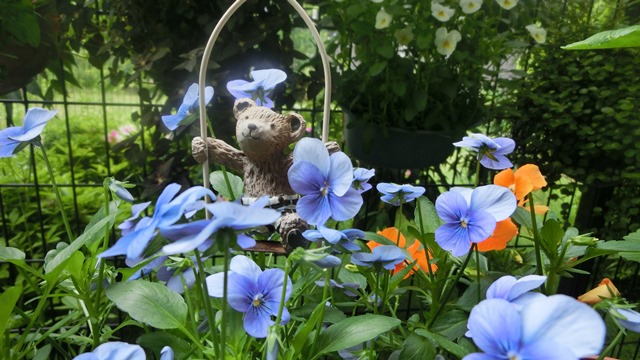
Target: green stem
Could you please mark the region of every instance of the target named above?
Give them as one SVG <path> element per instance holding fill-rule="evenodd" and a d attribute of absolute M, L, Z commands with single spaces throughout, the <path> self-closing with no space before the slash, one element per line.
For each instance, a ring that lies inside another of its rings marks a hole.
<path fill-rule="evenodd" d="M 290 261 L 288 257 L 285 262 L 283 287 L 281 295 L 280 304 L 277 315 L 275 325 L 279 327 L 282 316 L 283 310 L 285 306 L 287 286 L 288 284 L 288 276 L 290 269 Z"/>
<path fill-rule="evenodd" d="M 74 240 L 75 238 L 71 229 L 68 219 L 64 210 L 61 198 L 53 172 L 52 168 L 49 161 L 44 147 L 39 140 L 35 144 L 39 146 L 42 152 L 44 160 L 50 176 L 53 190 L 56 197 L 57 204 L 59 208 L 61 217 L 65 227 L 69 241 L 70 242 Z"/>
<path fill-rule="evenodd" d="M 529 202 L 529 206 L 532 224 L 532 229 L 534 241 L 534 247 L 536 259 L 536 275 L 543 275 L 543 265 L 541 255 L 541 251 L 540 242 L 541 244 L 540 236 L 538 231 L 536 214 L 535 213 L 535 209 L 534 202 L 532 194 L 528 195 Z M 541 290 L 543 294 L 548 295 L 544 284 L 541 285 Z"/>
<path fill-rule="evenodd" d="M 625 332 L 623 329 L 620 329 L 613 341 L 608 345 L 602 353 L 598 356 L 597 360 L 602 360 L 611 352 L 612 352 L 615 347 L 621 340 Z"/>
<path fill-rule="evenodd" d="M 428 271 L 431 283 L 433 284 L 434 280 L 434 275 L 431 267 L 431 263 L 429 261 L 429 249 L 426 241 L 422 242 L 421 240 L 421 242 L 425 250 L 425 255 L 427 258 L 428 267 Z M 417 204 L 418 212 L 418 217 L 421 225 L 419 226 L 419 230 L 421 237 L 421 239 L 424 239 L 424 230 L 422 224 L 424 224 L 423 220 L 423 216 L 421 208 L 421 207 L 418 202 Z"/>
<path fill-rule="evenodd" d="M 314 354 L 315 350 L 315 346 L 322 330 L 323 324 L 322 320 L 324 316 L 324 312 L 326 305 L 323 305 L 320 311 L 320 320 L 316 326 L 316 332 L 314 336 L 314 340 L 312 343 L 311 352 L 310 350 L 309 354 Z M 328 298 L 329 292 L 329 286 L 331 277 L 329 272 L 325 271 L 324 287 L 323 290 L 322 304 L 326 304 Z"/>
<path fill-rule="evenodd" d="M 226 320 L 227 316 L 226 314 L 227 310 L 228 290 L 228 275 L 230 264 L 230 252 L 225 249 L 223 259 L 224 264 L 223 267 L 223 297 L 221 307 L 222 314 L 221 315 L 221 338 L 220 343 L 221 347 L 220 351 L 221 359 L 224 360 L 226 355 L 226 331 L 227 325 Z M 223 248 L 227 249 L 232 241 L 226 241 Z"/>
<path fill-rule="evenodd" d="M 101 302 L 101 295 L 103 288 L 102 284 L 104 276 L 105 266 L 105 261 L 102 257 L 97 261 L 99 261 L 99 266 L 97 282 L 96 287 L 95 298 L 94 302 L 99 305 Z M 105 200 L 105 216 L 108 217 L 110 210 L 109 208 L 110 204 L 110 192 L 106 179 L 103 185 Z M 101 249 L 103 252 L 108 247 L 109 235 L 109 228 L 108 224 L 105 228 L 105 232 Z M 93 338 L 93 346 L 94 348 L 98 346 L 100 342 L 100 332 L 101 327 L 98 327 L 98 329 L 94 329 Z M 94 325 L 99 326 L 97 318 Z"/>
<path fill-rule="evenodd" d="M 473 247 L 473 251 L 475 252 L 476 262 L 477 282 L 477 298 L 478 304 L 481 300 L 481 286 L 480 281 L 481 277 L 480 266 L 480 252 L 478 248 L 478 244 L 474 242 Z"/>
<path fill-rule="evenodd" d="M 203 299 L 203 304 L 210 330 L 213 343 L 214 354 L 215 354 L 214 358 L 218 358 L 219 352 L 218 346 L 215 345 L 218 344 L 216 324 L 215 321 L 215 317 L 212 311 L 208 290 L 206 282 L 203 278 L 204 274 L 204 267 L 203 262 L 200 255 L 200 253 L 197 249 L 194 250 L 196 258 L 196 262 L 198 269 L 196 273 L 196 278 L 199 283 L 199 286 L 201 290 Z"/>
<path fill-rule="evenodd" d="M 451 287 L 447 289 L 447 293 L 446 293 L 444 298 L 440 302 L 438 309 L 434 316 L 429 323 L 428 328 L 431 328 L 437 318 L 442 312 L 456 285 L 464 272 L 465 269 L 468 264 L 473 253 L 474 252 L 470 251 L 469 252 L 455 278 Z"/>

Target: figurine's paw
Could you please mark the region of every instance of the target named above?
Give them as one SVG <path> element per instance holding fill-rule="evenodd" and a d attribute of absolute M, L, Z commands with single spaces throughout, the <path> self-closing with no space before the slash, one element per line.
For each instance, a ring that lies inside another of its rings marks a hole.
<path fill-rule="evenodd" d="M 197 163 L 201 164 L 206 162 L 208 159 L 207 149 L 207 145 L 204 140 L 200 137 L 195 137 L 192 141 L 192 154 Z"/>

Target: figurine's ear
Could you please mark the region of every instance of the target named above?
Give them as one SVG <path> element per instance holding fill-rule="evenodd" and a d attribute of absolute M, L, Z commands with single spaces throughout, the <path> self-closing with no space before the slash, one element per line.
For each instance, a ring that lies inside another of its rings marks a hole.
<path fill-rule="evenodd" d="M 235 101 L 233 111 L 236 118 L 243 112 L 247 109 L 251 107 L 257 106 L 254 101 L 248 98 L 240 98 Z"/>
<path fill-rule="evenodd" d="M 303 137 L 306 130 L 306 122 L 302 116 L 298 114 L 293 113 L 286 115 L 286 119 L 289 124 L 291 133 L 291 142 L 295 142 Z"/>

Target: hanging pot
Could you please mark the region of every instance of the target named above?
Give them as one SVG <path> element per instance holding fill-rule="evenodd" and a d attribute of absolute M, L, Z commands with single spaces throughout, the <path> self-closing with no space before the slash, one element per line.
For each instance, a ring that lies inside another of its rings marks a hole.
<path fill-rule="evenodd" d="M 460 131 L 429 131 L 409 130 L 393 127 L 385 127 L 372 123 L 364 123 L 356 120 L 356 115 L 344 110 L 344 131 L 347 152 L 353 157 L 370 166 L 397 169 L 415 169 L 436 166 L 444 162 L 455 151 L 452 143 L 459 140 L 464 133 Z"/>

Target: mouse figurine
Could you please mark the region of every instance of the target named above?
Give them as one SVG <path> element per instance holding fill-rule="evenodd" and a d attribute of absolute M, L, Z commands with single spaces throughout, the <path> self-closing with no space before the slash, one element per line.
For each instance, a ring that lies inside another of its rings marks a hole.
<path fill-rule="evenodd" d="M 288 252 L 299 246 L 306 246 L 307 242 L 301 235 L 308 228 L 308 224 L 295 213 L 295 203 L 299 197 L 292 189 L 288 181 L 287 173 L 293 162 L 293 155 L 285 151 L 290 145 L 303 137 L 306 130 L 306 122 L 302 116 L 296 113 L 280 114 L 266 107 L 259 106 L 252 99 L 244 98 L 235 100 L 233 112 L 236 119 L 236 136 L 240 150 L 219 139 L 207 138 L 207 143 L 200 137 L 194 138 L 192 142 L 193 157 L 199 163 L 208 162 L 225 166 L 244 175 L 244 194 L 241 202 L 247 206 L 266 194 L 270 197 L 269 206 L 284 211 L 275 226 L 282 239 L 284 248 Z M 330 154 L 339 151 L 339 145 L 335 142 L 327 142 L 326 146 Z M 253 250 L 273 251 L 270 249 L 261 249 L 262 244 Z"/>

